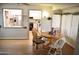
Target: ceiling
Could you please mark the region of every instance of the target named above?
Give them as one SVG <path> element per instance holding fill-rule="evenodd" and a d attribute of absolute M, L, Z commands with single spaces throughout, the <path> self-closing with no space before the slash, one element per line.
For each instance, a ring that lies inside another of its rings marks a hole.
<path fill-rule="evenodd" d="M 79 4 L 79 3 L 24 3 L 24 5 L 28 5 L 35 6 L 47 6 L 52 7 L 53 10 L 59 9 L 63 9 L 71 7 L 78 6 Z"/>
<path fill-rule="evenodd" d="M 79 3 L 23 3 L 27 5 L 32 5 L 43 6 L 50 6 L 61 5 L 79 5 Z"/>
<path fill-rule="evenodd" d="M 79 6 L 79 3 L 17 3 L 18 5 L 31 6 L 47 6 L 52 8 L 52 10 L 55 10 L 64 9 L 76 6 Z M 1 6 L 1 2 L 0 4 Z"/>

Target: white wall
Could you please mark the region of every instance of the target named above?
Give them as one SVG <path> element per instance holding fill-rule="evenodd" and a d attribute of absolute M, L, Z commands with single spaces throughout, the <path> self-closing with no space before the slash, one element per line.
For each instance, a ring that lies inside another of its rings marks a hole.
<path fill-rule="evenodd" d="M 0 39 L 12 39 L 10 38 L 15 39 L 28 39 L 28 28 L 29 30 L 28 24 L 28 17 L 27 17 L 24 19 L 24 16 L 22 20 L 25 20 L 23 21 L 27 23 L 24 23 L 24 25 L 22 25 L 27 27 L 27 29 L 22 28 L 18 29 L 20 28 L 4 28 L 3 20 L 4 22 L 3 18 L 3 14 L 2 9 L 7 8 L 13 8 L 18 9 L 22 9 L 24 15 L 25 14 L 27 13 L 26 10 L 27 12 L 26 8 L 24 9 L 19 6 L 16 4 L 1 4 L 0 7 L 1 7 L 0 10 L 0 19 L 1 23 L 0 23 L 2 26 L 2 28 L 0 30 Z M 27 21 L 26 21 L 26 20 L 27 20 Z"/>
<path fill-rule="evenodd" d="M 6 39 L 11 38 L 19 39 L 24 38 L 28 39 L 29 37 L 29 25 L 28 27 L 29 23 L 28 16 L 28 11 L 31 9 L 39 10 L 43 11 L 46 10 L 49 14 L 50 16 L 51 12 L 51 8 L 50 7 L 40 6 L 34 6 L 30 5 L 32 6 L 28 5 L 24 5 L 18 4 L 14 3 L 16 4 L 10 3 L 3 3 L 5 4 L 1 4 L 0 7 L 0 25 L 2 25 L 2 30 L 1 28 L 0 31 L 0 38 L 1 38 L 5 39 L 6 37 Z M 9 8 L 22 9 L 23 13 L 23 15 L 27 15 L 22 17 L 24 18 L 21 20 L 25 21 L 23 22 L 23 26 L 26 26 L 27 28 L 28 29 L 19 28 L 21 29 L 15 28 L 16 29 L 12 28 L 5 28 L 7 29 L 3 28 L 4 27 L 3 22 L 3 21 L 2 9 L 4 9 L 5 8 Z M 17 33 L 16 37 L 15 34 L 15 33 Z M 46 25 L 42 26 L 42 27 L 46 27 L 44 26 Z M 44 20 L 45 20 L 45 19 L 44 18 Z M 42 23 L 42 22 L 41 21 L 41 23 Z M 47 23 L 47 22 L 46 21 L 46 23 Z M 49 22 L 49 24 L 50 24 L 50 23 Z M 47 29 L 48 29 L 48 28 L 47 27 Z M 6 33 L 6 31 L 7 31 L 7 32 Z M 3 34 L 5 35 L 2 35 Z"/>
<path fill-rule="evenodd" d="M 41 22 L 42 32 L 50 32 L 51 30 L 52 25 L 52 21 L 47 19 L 42 19 Z"/>
<path fill-rule="evenodd" d="M 46 18 L 50 16 L 51 18 L 52 14 L 52 8 L 48 6 L 48 7 L 41 6 L 43 7 L 41 7 L 42 9 L 42 14 L 44 10 L 45 11 L 49 14 L 48 15 L 47 17 L 42 17 L 41 22 L 42 31 L 44 32 L 48 32 L 51 31 L 52 24 L 51 26 L 52 23 L 51 20 L 49 20 Z"/>
<path fill-rule="evenodd" d="M 6 39 L 11 38 L 15 39 L 13 38 L 18 39 L 24 39 L 24 38 L 28 39 L 29 35 L 28 37 L 29 31 L 28 33 L 29 29 L 28 24 L 29 26 L 28 20 L 28 11 L 29 9 L 33 9 L 33 7 L 31 8 L 32 7 L 23 6 L 15 4 L 2 4 L 0 10 L 1 10 L 0 13 L 0 22 L 2 23 L 0 23 L 2 26 L 3 27 L 4 27 L 3 23 L 2 10 L 4 8 L 11 8 L 22 9 L 23 13 L 23 15 L 27 15 L 27 16 L 23 16 L 23 19 L 21 19 L 25 22 L 22 24 L 25 24 L 23 25 L 27 27 L 27 29 L 22 29 L 24 28 L 18 29 L 19 28 L 12 29 L 14 28 L 10 29 L 12 28 L 8 28 L 4 29 L 6 28 L 0 29 L 1 34 L 0 32 L 0 38 L 5 38 L 3 39 L 7 38 Z M 14 34 L 18 33 L 17 34 L 17 35 Z M 2 36 L 2 34 L 3 34 L 3 35 Z"/>

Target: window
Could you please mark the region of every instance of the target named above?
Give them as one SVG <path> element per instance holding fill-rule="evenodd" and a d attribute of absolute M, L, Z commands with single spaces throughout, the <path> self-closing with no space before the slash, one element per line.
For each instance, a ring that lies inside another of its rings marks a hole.
<path fill-rule="evenodd" d="M 41 11 L 37 10 L 30 10 L 29 13 L 29 17 L 33 17 L 33 19 L 41 19 Z"/>
<path fill-rule="evenodd" d="M 22 27 L 22 22 L 21 24 L 22 20 L 22 10 L 18 9 L 3 9 L 3 15 L 4 23 L 4 27 Z"/>
<path fill-rule="evenodd" d="M 53 15 L 52 20 L 52 27 L 56 28 L 60 28 L 60 25 L 61 15 Z"/>

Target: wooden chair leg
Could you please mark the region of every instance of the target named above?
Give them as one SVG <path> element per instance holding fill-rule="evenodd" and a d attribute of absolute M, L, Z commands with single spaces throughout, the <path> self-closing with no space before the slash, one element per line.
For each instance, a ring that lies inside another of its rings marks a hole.
<path fill-rule="evenodd" d="M 35 43 L 33 41 L 33 46 L 35 46 Z"/>
<path fill-rule="evenodd" d="M 38 44 L 36 44 L 36 49 L 38 49 Z"/>

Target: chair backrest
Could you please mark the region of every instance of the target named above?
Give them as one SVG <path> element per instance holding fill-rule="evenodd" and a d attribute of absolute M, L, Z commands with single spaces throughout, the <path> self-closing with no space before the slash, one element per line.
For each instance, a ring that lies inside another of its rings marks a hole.
<path fill-rule="evenodd" d="M 33 38 L 34 41 L 37 37 L 37 33 L 36 30 L 32 30 Z"/>
<path fill-rule="evenodd" d="M 66 41 L 65 37 L 63 37 L 59 39 L 55 42 L 54 47 L 57 48 L 62 48 L 66 42 Z"/>
<path fill-rule="evenodd" d="M 66 38 L 64 37 L 61 38 L 56 41 L 54 42 L 56 43 L 53 43 L 49 46 L 52 48 L 62 48 L 66 42 Z"/>

